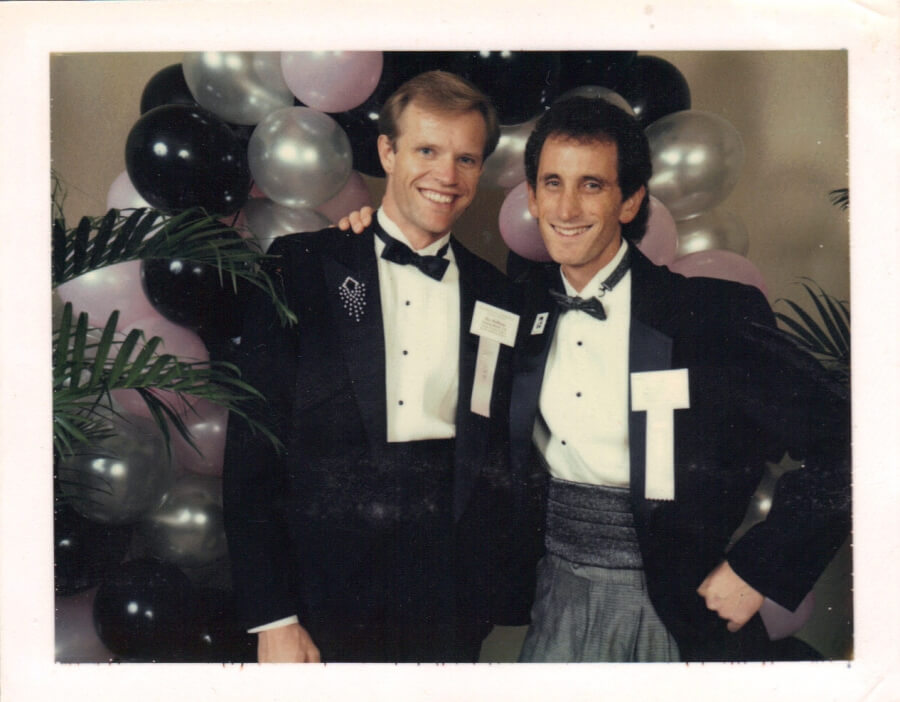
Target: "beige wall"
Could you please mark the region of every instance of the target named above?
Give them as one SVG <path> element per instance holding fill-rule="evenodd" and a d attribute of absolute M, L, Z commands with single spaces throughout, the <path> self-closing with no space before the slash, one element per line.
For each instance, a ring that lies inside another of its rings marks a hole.
<path fill-rule="evenodd" d="M 802 275 L 814 279 L 833 295 L 849 300 L 848 215 L 829 203 L 828 191 L 847 185 L 847 61 L 845 52 L 797 51 L 729 52 L 647 52 L 672 62 L 685 76 L 692 91 L 692 108 L 717 113 L 731 122 L 742 136 L 747 154 L 738 185 L 722 206 L 740 216 L 748 228 L 750 241 L 748 257 L 760 269 L 768 285 L 770 302 L 784 296 L 802 300 L 802 292 L 793 282 Z M 65 211 L 70 223 L 83 214 L 99 215 L 105 211 L 107 189 L 114 178 L 124 170 L 124 145 L 129 130 L 139 116 L 140 95 L 146 82 L 160 68 L 181 61 L 181 53 L 58 54 L 51 62 L 53 165 L 65 182 L 69 193 Z M 505 193 L 495 188 L 484 188 L 455 229 L 475 251 L 502 267 L 506 250 L 499 236 L 497 217 Z M 368 179 L 373 197 L 379 198 L 384 185 L 377 179 Z"/>

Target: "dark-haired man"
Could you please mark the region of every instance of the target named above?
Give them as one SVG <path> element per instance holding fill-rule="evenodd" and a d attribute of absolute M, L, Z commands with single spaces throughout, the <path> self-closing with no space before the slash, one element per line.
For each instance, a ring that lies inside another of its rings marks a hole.
<path fill-rule="evenodd" d="M 623 661 L 738 660 L 775 658 L 757 614 L 765 596 L 794 610 L 847 534 L 849 526 L 849 414 L 845 389 L 828 381 L 815 362 L 798 351 L 777 332 L 767 302 L 756 289 L 730 282 L 701 278 L 688 279 L 651 264 L 635 247 L 646 227 L 651 161 L 646 137 L 635 119 L 602 100 L 576 98 L 558 103 L 542 116 L 525 149 L 530 208 L 555 264 L 531 268 L 521 279 L 526 296 L 515 363 L 511 408 L 512 464 L 520 470 L 538 460 L 550 473 L 545 556 L 540 565 L 532 619 L 521 661 Z M 728 549 L 729 540 L 743 518 L 766 461 L 777 461 L 786 453 L 806 459 L 804 468 L 784 475 L 776 487 L 769 516 Z"/>
<path fill-rule="evenodd" d="M 533 583 L 517 567 L 518 540 L 511 545 L 500 536 L 517 523 L 511 512 L 513 485 L 508 469 L 507 419 L 510 359 L 518 318 L 510 310 L 508 286 L 500 273 L 451 239 L 450 228 L 474 197 L 483 163 L 499 141 L 498 121 L 489 100 L 468 82 L 444 72 L 429 72 L 402 85 L 383 107 L 377 147 L 388 182 L 376 219 L 361 237 L 332 230 L 282 237 L 272 244 L 273 274 L 300 322 L 285 330 L 264 302 L 254 307 L 240 341 L 244 377 L 264 393 L 286 452 L 278 456 L 237 422 L 230 426 L 224 478 L 226 524 L 241 621 L 259 636 L 259 661 L 475 661 L 491 624 L 526 622 Z"/>

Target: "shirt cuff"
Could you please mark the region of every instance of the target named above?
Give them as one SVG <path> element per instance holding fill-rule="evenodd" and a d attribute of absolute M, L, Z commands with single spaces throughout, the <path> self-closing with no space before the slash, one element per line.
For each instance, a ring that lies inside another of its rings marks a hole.
<path fill-rule="evenodd" d="M 299 620 L 296 614 L 282 619 L 249 629 L 248 632 L 252 634 L 293 624 L 299 623 Z"/>

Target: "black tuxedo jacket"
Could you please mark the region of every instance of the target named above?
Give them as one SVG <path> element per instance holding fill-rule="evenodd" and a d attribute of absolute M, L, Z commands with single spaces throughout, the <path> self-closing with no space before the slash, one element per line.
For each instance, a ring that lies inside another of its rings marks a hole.
<path fill-rule="evenodd" d="M 362 235 L 330 230 L 281 237 L 272 244 L 269 270 L 299 320 L 295 327 L 283 327 L 264 295 L 251 298 L 240 346 L 242 376 L 267 397 L 257 409 L 269 417 L 286 450 L 279 456 L 262 436 L 253 436 L 242 422 L 232 418 L 227 445 L 224 478 L 225 517 L 241 620 L 249 628 L 297 613 L 303 623 L 305 602 L 296 585 L 308 581 L 332 534 L 354 519 L 354 502 L 365 501 L 365 482 L 380 462 L 386 441 L 385 355 L 376 258 L 371 227 Z M 495 376 L 490 419 L 469 411 L 479 337 L 468 332 L 476 299 L 509 310 L 510 285 L 497 270 L 468 251 L 454 239 L 452 245 L 459 271 L 460 306 L 459 387 L 452 492 L 454 536 L 469 562 L 478 590 L 468 614 L 492 623 L 525 623 L 534 580 L 513 565 L 516 546 L 511 537 L 512 482 L 508 468 L 508 408 L 512 348 L 502 347 Z M 340 292 L 344 285 L 357 286 L 364 301 L 359 318 L 344 306 Z M 361 484 L 358 492 L 335 478 Z"/>
<path fill-rule="evenodd" d="M 787 608 L 795 609 L 849 532 L 849 406 L 846 389 L 827 380 L 819 365 L 776 332 L 770 306 L 755 288 L 710 278 L 686 278 L 654 265 L 632 246 L 629 372 L 688 368 L 690 409 L 674 410 L 675 500 L 669 501 L 645 499 L 645 412 L 629 411 L 630 493 L 651 601 L 678 643 L 684 660 L 766 658 L 765 637 L 758 615 L 737 634 L 726 633 L 724 621 L 708 610 L 695 591 L 707 574 L 725 557 L 730 539 L 742 521 L 767 461 L 779 461 L 786 452 L 805 461 L 805 468 L 785 474 L 777 485 L 767 520 L 751 528 L 726 554 L 730 565 L 751 586 Z M 558 313 L 546 290 L 552 287 L 562 290 L 558 266 L 533 267 L 524 277 L 525 305 L 521 319 L 511 402 L 511 443 L 514 466 L 523 471 L 534 459 L 531 432 L 538 409 L 538 397 Z M 544 333 L 529 335 L 537 314 L 550 313 Z M 584 417 L 585 422 L 601 422 L 603 417 Z"/>

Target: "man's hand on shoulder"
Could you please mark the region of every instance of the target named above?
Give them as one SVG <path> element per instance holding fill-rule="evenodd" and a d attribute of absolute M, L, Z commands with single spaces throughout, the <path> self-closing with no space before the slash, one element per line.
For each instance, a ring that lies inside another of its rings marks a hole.
<path fill-rule="evenodd" d="M 288 625 L 262 631 L 258 635 L 258 662 L 263 663 L 293 662 L 298 663 L 321 663 L 320 653 L 308 632 L 300 624 L 294 623 Z"/>
<path fill-rule="evenodd" d="M 368 206 L 364 206 L 359 210 L 350 213 L 340 219 L 337 226 L 343 231 L 351 229 L 354 233 L 359 234 L 363 232 L 371 223 L 373 219 L 374 208 Z"/>
<path fill-rule="evenodd" d="M 696 591 L 705 599 L 707 608 L 717 612 L 719 617 L 728 621 L 727 628 L 730 632 L 735 632 L 742 628 L 762 606 L 764 599 L 763 595 L 754 589 L 735 573 L 726 560 L 709 574 Z"/>

